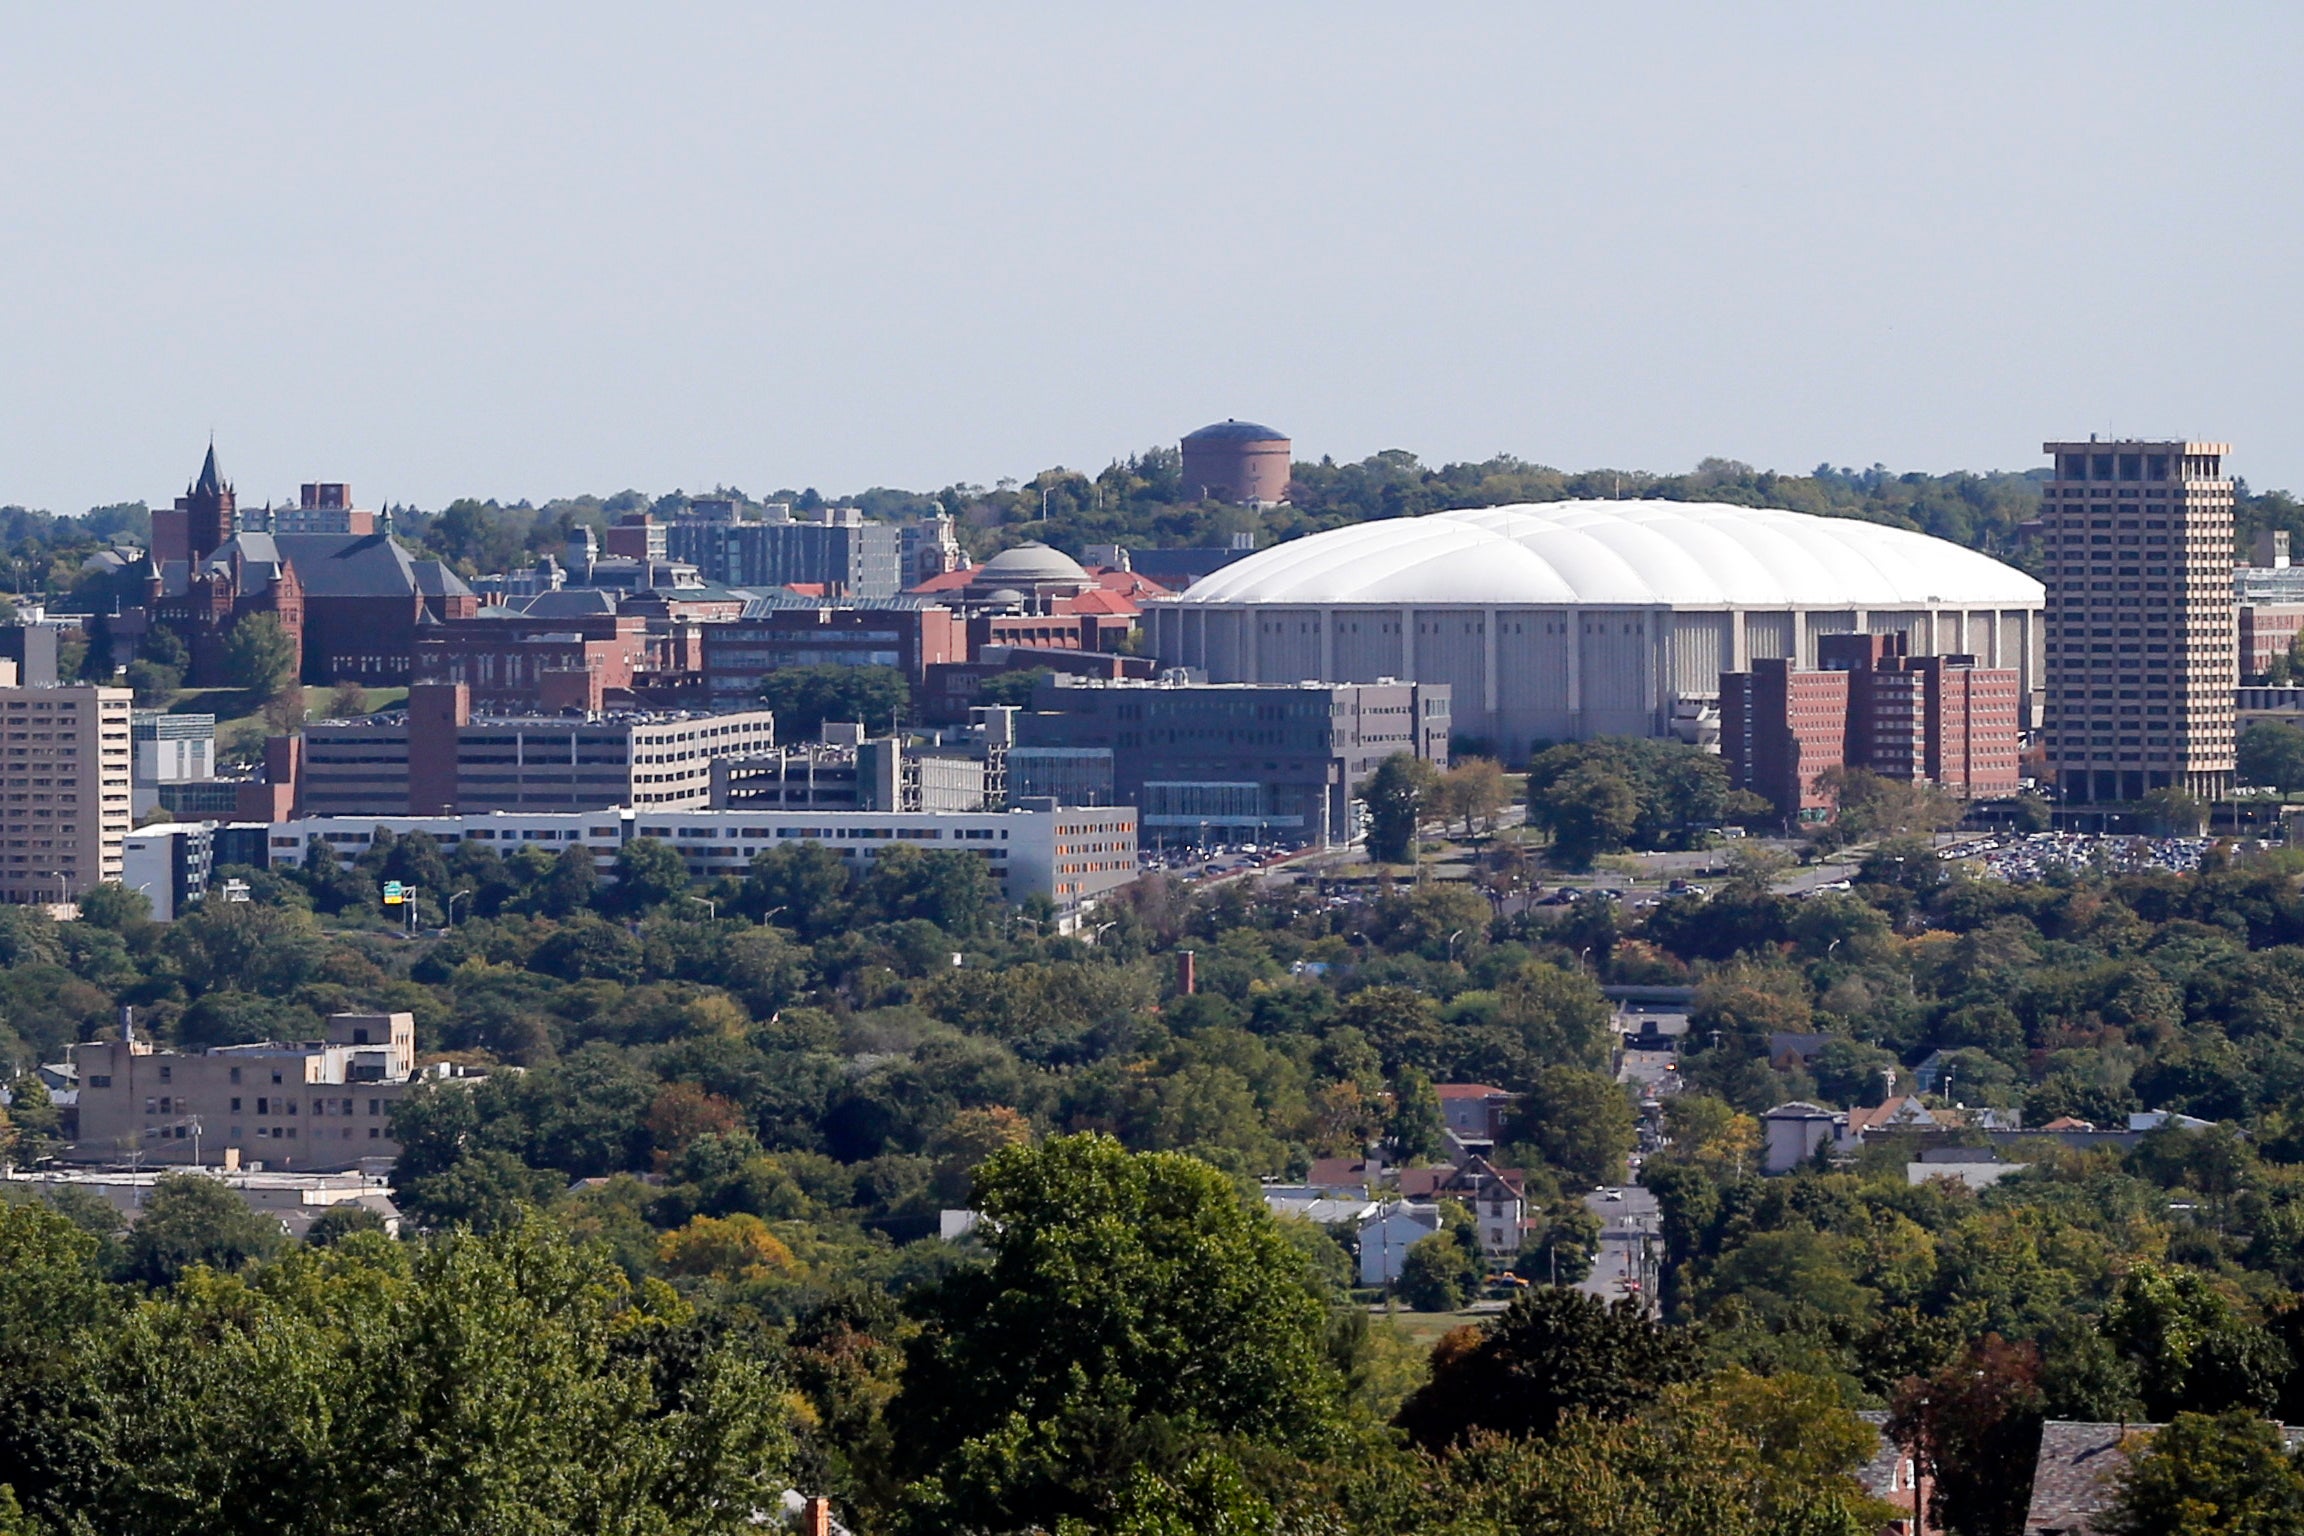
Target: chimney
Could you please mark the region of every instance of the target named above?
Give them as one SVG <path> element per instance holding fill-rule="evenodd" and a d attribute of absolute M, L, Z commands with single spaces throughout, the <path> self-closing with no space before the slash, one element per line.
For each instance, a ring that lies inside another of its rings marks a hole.
<path fill-rule="evenodd" d="M 1196 988 L 1196 969 L 1195 952 L 1191 950 L 1180 950 L 1177 956 L 1176 986 L 1180 996 L 1193 996 Z"/>
<path fill-rule="evenodd" d="M 829 1499 L 821 1496 L 807 1498 L 803 1507 L 801 1530 L 808 1536 L 831 1536 L 831 1508 Z"/>

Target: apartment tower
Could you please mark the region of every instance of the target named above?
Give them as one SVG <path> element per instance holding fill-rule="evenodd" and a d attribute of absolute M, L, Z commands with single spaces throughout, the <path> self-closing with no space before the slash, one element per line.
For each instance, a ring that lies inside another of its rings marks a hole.
<path fill-rule="evenodd" d="M 103 882 L 122 880 L 124 841 L 132 826 L 131 771 L 131 691 L 105 687 L 9 687 L 0 687 L 0 763 L 0 900 L 15 902 L 68 901 Z"/>
<path fill-rule="evenodd" d="M 2049 768 L 2069 803 L 2135 801 L 2155 789 L 2174 786 L 2207 800 L 2228 791 L 2234 769 L 2237 644 L 2233 595 L 2234 492 L 2222 466 L 2229 445 L 2210 441 L 2091 441 L 2044 444 L 2054 466 L 2042 508 L 2047 595 L 2045 728 Z"/>

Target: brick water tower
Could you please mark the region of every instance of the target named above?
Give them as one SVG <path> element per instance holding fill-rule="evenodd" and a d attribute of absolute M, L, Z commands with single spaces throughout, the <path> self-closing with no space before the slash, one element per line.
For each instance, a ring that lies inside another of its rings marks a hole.
<path fill-rule="evenodd" d="M 1182 438 L 1182 481 L 1187 496 L 1240 504 L 1274 504 L 1286 501 L 1292 472 L 1292 444 L 1288 437 L 1266 426 L 1229 419 L 1200 429 Z"/>

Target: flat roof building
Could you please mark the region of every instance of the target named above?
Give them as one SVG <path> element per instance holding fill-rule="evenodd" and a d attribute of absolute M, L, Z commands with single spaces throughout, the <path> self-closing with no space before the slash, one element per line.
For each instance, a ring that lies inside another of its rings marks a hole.
<path fill-rule="evenodd" d="M 297 805 L 308 815 L 441 814 L 498 810 L 585 810 L 620 806 L 705 808 L 709 801 L 713 757 L 758 754 L 774 745 L 774 716 L 766 709 L 703 713 L 475 717 L 463 684 L 412 686 L 406 714 L 307 725 Z"/>
<path fill-rule="evenodd" d="M 1058 809 L 1044 804 L 1001 811 L 937 812 L 706 810 L 602 811 L 567 814 L 309 817 L 272 825 L 267 838 L 268 864 L 300 864 L 314 844 L 351 860 L 372 845 L 379 830 L 400 837 L 419 830 L 448 846 L 470 839 L 505 852 L 525 846 L 590 848 L 601 875 L 612 878 L 616 852 L 637 837 L 655 837 L 675 848 L 695 877 L 744 876 L 754 855 L 781 845 L 817 842 L 859 866 L 894 844 L 968 852 L 984 857 L 1006 900 L 1018 904 L 1035 895 L 1047 896 L 1068 921 L 1077 911 L 1138 878 L 1137 815 L 1128 807 Z"/>
<path fill-rule="evenodd" d="M 1116 803 L 1137 806 L 1148 834 L 1163 840 L 1194 841 L 1277 838 L 1318 843 L 1347 841 L 1353 834 L 1352 797 L 1386 758 L 1405 751 L 1445 768 L 1450 756 L 1451 690 L 1448 684 L 1368 683 L 1269 685 L 1123 681 L 1057 675 L 1035 690 L 1032 710 L 1016 720 L 1017 742 L 1007 755 L 1010 795 L 1050 795 L 1065 803 Z"/>
<path fill-rule="evenodd" d="M 269 1169 L 318 1170 L 353 1168 L 372 1158 L 396 1158 L 400 1149 L 391 1134 L 390 1110 L 412 1087 L 416 1074 L 413 1015 L 397 1013 L 332 1015 L 322 1041 L 249 1044 L 188 1053 L 163 1050 L 143 1039 L 83 1043 L 74 1049 L 79 1072 L 79 1135 L 69 1155 L 77 1160 L 220 1166 L 260 1159 Z"/>
<path fill-rule="evenodd" d="M 69 901 L 96 884 L 121 879 L 124 840 L 132 824 L 132 693 L 124 688 L 76 687 L 0 687 L 0 848 L 0 899 L 16 902 Z"/>
<path fill-rule="evenodd" d="M 816 586 L 830 596 L 865 599 L 892 597 L 904 587 L 899 533 L 893 526 L 865 520 L 855 508 L 824 508 L 818 521 L 796 521 L 782 504 L 771 504 L 768 518 L 759 522 L 698 518 L 681 519 L 668 526 L 664 543 L 673 559 L 694 563 L 706 582 L 742 587 Z"/>
<path fill-rule="evenodd" d="M 2229 444 L 2185 440 L 2092 440 L 2044 444 L 2055 466 L 2043 494 L 2041 521 L 2047 557 L 2046 728 L 2049 769 L 2070 803 L 2131 801 L 2170 786 L 2212 800 L 2229 790 L 2235 765 L 2234 693 L 2240 679 L 2234 589 L 2234 486 L 2223 470 Z"/>

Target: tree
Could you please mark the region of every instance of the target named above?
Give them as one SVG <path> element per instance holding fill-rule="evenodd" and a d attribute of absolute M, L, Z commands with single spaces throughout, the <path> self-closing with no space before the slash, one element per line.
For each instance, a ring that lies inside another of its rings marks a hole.
<path fill-rule="evenodd" d="M 1610 1005 L 1596 982 L 1582 971 L 1531 961 L 1515 969 L 1499 983 L 1496 1022 L 1515 1033 L 1537 1062 L 1599 1069 L 1608 1065 L 1611 1045 Z"/>
<path fill-rule="evenodd" d="M 152 911 L 151 899 L 141 891 L 131 891 L 118 881 L 108 881 L 86 890 L 79 898 L 81 921 L 116 932 L 122 932 L 150 920 Z"/>
<path fill-rule="evenodd" d="M 292 680 L 277 689 L 264 703 L 260 715 L 268 732 L 274 736 L 294 734 L 306 723 L 308 712 L 303 687 Z"/>
<path fill-rule="evenodd" d="M 826 721 L 858 722 L 869 731 L 894 728 L 910 711 L 910 691 L 902 672 L 889 666 L 827 664 L 776 669 L 763 677 L 759 697 L 775 715 L 778 741 L 798 741 L 817 737 Z"/>
<path fill-rule="evenodd" d="M 1468 757 L 1458 761 L 1441 776 L 1435 791 L 1435 807 L 1443 816 L 1461 820 L 1466 838 L 1474 834 L 1476 823 L 1485 824 L 1505 805 L 1508 793 L 1504 772 L 1498 763 L 1487 757 Z"/>
<path fill-rule="evenodd" d="M 242 619 L 227 634 L 224 649 L 225 672 L 232 685 L 269 698 L 294 679 L 298 664 L 298 643 L 274 614 L 257 612 Z"/>
<path fill-rule="evenodd" d="M 1909 1378 L 1895 1392 L 1887 1437 L 1910 1450 L 1935 1483 L 1930 1496 L 1930 1517 L 1939 1526 L 1979 1536 L 2021 1536 L 2030 1500 L 2032 1462 L 2039 1447 L 2043 1408 L 2038 1351 L 2029 1343 L 2009 1344 L 1994 1333 L 1970 1344 L 1958 1358 L 1929 1376 Z"/>
<path fill-rule="evenodd" d="M 358 682 L 347 680 L 338 682 L 331 693 L 328 711 L 331 718 L 346 719 L 367 713 L 367 690 Z"/>
<path fill-rule="evenodd" d="M 691 883 L 685 862 L 669 842 L 659 838 L 639 837 L 625 843 L 618 849 L 615 860 L 616 880 L 613 895 L 616 909 L 634 915 L 654 910 L 686 894 Z"/>
<path fill-rule="evenodd" d="M 1627 1157 L 1637 1143 L 1637 1118 L 1627 1091 L 1605 1074 L 1563 1064 L 1541 1070 L 1523 1104 L 1513 1139 L 1531 1142 L 1578 1187 L 1622 1182 Z"/>
<path fill-rule="evenodd" d="M 1546 1286 L 1517 1297 L 1497 1321 L 1475 1336 L 1445 1339 L 1433 1352 L 1431 1379 L 1407 1398 L 1396 1421 L 1421 1447 L 1442 1449 L 1481 1429 L 1509 1436 L 1551 1436 L 1570 1413 L 1581 1411 L 1603 1418 L 1623 1418 L 1653 1400 L 1668 1386 L 1696 1378 L 1702 1361 L 1699 1346 L 1691 1333 L 1653 1321 L 1630 1298 L 1608 1303 L 1573 1289 Z"/>
<path fill-rule="evenodd" d="M 2100 1322 L 2101 1333 L 2136 1367 L 2145 1409 L 2154 1418 L 2166 1419 L 2179 1412 L 2216 1412 L 2232 1408 L 2264 1409 L 2277 1400 L 2282 1380 L 2293 1367 L 2279 1338 L 2245 1321 L 2208 1275 L 2186 1266 L 2139 1263 L 2124 1276 Z"/>
<path fill-rule="evenodd" d="M 1359 793 L 1368 810 L 1367 854 L 1378 863 L 1408 863 L 1414 858 L 1418 824 L 1428 809 L 1429 799 L 1438 783 L 1438 771 L 1428 761 L 1405 751 L 1386 758 Z"/>
<path fill-rule="evenodd" d="M 579 844 L 563 848 L 551 861 L 534 890 L 531 900 L 535 909 L 543 915 L 559 919 L 571 917 L 590 905 L 598 888 L 597 862 L 592 850 Z"/>
<path fill-rule="evenodd" d="M 98 1239 L 42 1201 L 0 1201 L 0 1484 L 54 1524 L 25 1522 L 13 1528 L 27 1536 L 68 1526 L 69 1512 L 103 1476 L 100 1445 L 90 1430 L 102 1421 L 103 1400 L 90 1376 L 130 1298 L 100 1279 Z"/>
<path fill-rule="evenodd" d="M 1397 1285 L 1400 1298 L 1417 1311 L 1435 1313 L 1458 1310 L 1480 1283 L 1482 1272 L 1479 1257 L 1470 1251 L 1456 1231 L 1444 1228 L 1412 1244 L 1402 1263 Z"/>
<path fill-rule="evenodd" d="M 2279 1427 L 2252 1413 L 2236 1410 L 2211 1417 L 2185 1412 L 2151 1434 L 2119 1480 L 2117 1500 L 2095 1527 L 2110 1536 L 2304 1536 L 2304 1470 L 2284 1447 Z"/>
<path fill-rule="evenodd" d="M 1053 668 L 1042 667 L 1008 671 L 991 675 L 979 683 L 974 702 L 981 706 L 1008 706 L 1029 709 L 1035 690 L 1054 674 Z"/>
<path fill-rule="evenodd" d="M 1414 1166 L 1438 1156 L 1445 1148 L 1443 1108 L 1434 1084 L 1424 1072 L 1413 1066 L 1403 1067 L 1394 1081 L 1391 1110 L 1386 1119 L 1385 1142 L 1394 1162 L 1403 1166 Z"/>
<path fill-rule="evenodd" d="M 2159 836 L 2199 836 L 2207 822 L 2207 805 L 2197 797 L 2176 786 L 2163 786 L 2147 792 L 2140 803 L 2140 811 L 2146 826 Z"/>
<path fill-rule="evenodd" d="M 127 664 L 126 680 L 134 695 L 134 702 L 139 708 L 164 709 L 174 702 L 183 685 L 183 674 L 179 669 L 155 661 L 140 659 Z"/>
<path fill-rule="evenodd" d="M 164 1175 L 152 1189 L 144 1211 L 129 1234 L 125 1251 L 130 1276 L 152 1286 L 170 1286 L 195 1265 L 230 1273 L 279 1253 L 284 1241 L 278 1220 L 255 1211 L 234 1191 L 217 1179 L 192 1172 Z"/>
<path fill-rule="evenodd" d="M 1552 835 L 1556 859 L 1567 868 L 1587 868 L 1598 854 L 1624 847 L 1639 825 L 1640 809 L 1638 794 L 1630 782 L 1598 764 L 1583 765 L 1541 783 L 1530 777 L 1530 820 Z"/>
<path fill-rule="evenodd" d="M 1310 1280 L 1306 1260 L 1261 1206 L 1249 1206 L 1216 1168 L 1176 1153 L 1131 1154 L 1109 1137 L 1082 1134 L 1000 1151 L 978 1168 L 974 1195 L 991 1263 L 947 1275 L 913 1297 L 922 1330 L 907 1347 L 903 1389 L 890 1414 L 896 1453 L 931 1484 L 919 1491 L 924 1521 L 1004 1530 L 1093 1512 L 1091 1486 L 1123 1471 L 1129 1426 L 1164 1424 L 1174 1433 L 1242 1434 L 1280 1445 L 1307 1445 L 1336 1421 L 1342 1382 L 1322 1354 L 1327 1310 Z"/>
<path fill-rule="evenodd" d="M 314 1248 L 330 1247 L 358 1234 L 384 1234 L 388 1225 L 380 1213 L 366 1206 L 347 1202 L 329 1206 L 307 1229 L 304 1239 L 306 1246 Z"/>
<path fill-rule="evenodd" d="M 178 1536 L 223 1530 L 258 1533 L 427 1531 L 445 1536 L 581 1530 L 652 1532 L 659 1536 L 734 1536 L 755 1510 L 776 1508 L 792 1452 L 786 1408 L 767 1371 L 742 1343 L 715 1343 L 665 1287 L 635 1287 L 606 1257 L 538 1220 L 494 1238 L 450 1237 L 408 1249 L 369 1238 L 289 1256 L 269 1282 L 205 1281 L 139 1308 L 117 1331 L 97 1384 L 111 1410 L 103 1426 L 104 1480 L 82 1512 L 90 1528 Z"/>

